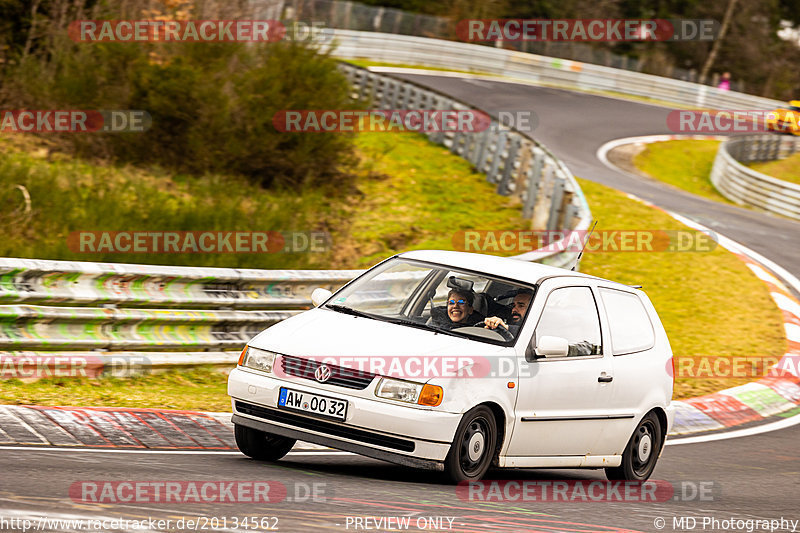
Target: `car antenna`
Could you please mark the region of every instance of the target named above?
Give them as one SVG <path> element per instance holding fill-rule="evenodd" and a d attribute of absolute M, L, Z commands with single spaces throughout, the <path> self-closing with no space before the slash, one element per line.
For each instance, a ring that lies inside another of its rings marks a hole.
<path fill-rule="evenodd" d="M 571 271 L 575 271 L 579 263 L 586 246 L 598 222 L 596 219 L 590 230 L 586 240 L 571 269 Z"/>

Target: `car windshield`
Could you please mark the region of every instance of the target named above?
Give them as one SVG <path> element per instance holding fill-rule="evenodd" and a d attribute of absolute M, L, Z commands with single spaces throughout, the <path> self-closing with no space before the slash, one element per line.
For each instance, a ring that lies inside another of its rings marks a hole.
<path fill-rule="evenodd" d="M 416 261 L 394 258 L 369 271 L 338 292 L 326 303 L 325 308 L 335 311 L 454 336 L 503 345 L 513 344 L 527 315 L 527 311 L 534 292 L 534 286 L 446 266 Z"/>

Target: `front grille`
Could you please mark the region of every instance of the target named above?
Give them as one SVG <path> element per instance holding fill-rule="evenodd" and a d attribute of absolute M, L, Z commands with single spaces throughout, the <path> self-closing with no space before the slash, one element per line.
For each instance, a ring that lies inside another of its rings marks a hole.
<path fill-rule="evenodd" d="M 376 374 L 352 369 L 318 361 L 291 356 L 281 356 L 281 365 L 282 371 L 287 375 L 317 381 L 314 374 L 316 370 L 320 365 L 325 364 L 331 371 L 331 377 L 323 383 L 352 389 L 361 390 L 365 389 L 372 381 Z"/>
<path fill-rule="evenodd" d="M 408 452 L 413 452 L 415 448 L 415 442 L 338 424 L 295 414 L 287 411 L 263 407 L 236 400 L 235 405 L 238 412 L 266 420 L 280 423 L 329 435 Z"/>

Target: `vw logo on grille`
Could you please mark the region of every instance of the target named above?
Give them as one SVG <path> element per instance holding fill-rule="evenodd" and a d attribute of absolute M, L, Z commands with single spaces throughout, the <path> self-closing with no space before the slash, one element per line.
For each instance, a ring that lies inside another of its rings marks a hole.
<path fill-rule="evenodd" d="M 318 382 L 323 383 L 329 380 L 331 376 L 331 371 L 328 366 L 323 364 L 316 369 L 314 373 L 315 378 Z"/>

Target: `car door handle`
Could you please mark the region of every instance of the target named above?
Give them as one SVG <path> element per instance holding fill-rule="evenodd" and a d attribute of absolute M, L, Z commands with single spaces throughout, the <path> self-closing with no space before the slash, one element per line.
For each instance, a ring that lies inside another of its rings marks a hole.
<path fill-rule="evenodd" d="M 613 381 L 613 376 L 606 375 L 605 372 L 598 377 L 598 382 L 603 383 L 608 383 Z"/>

